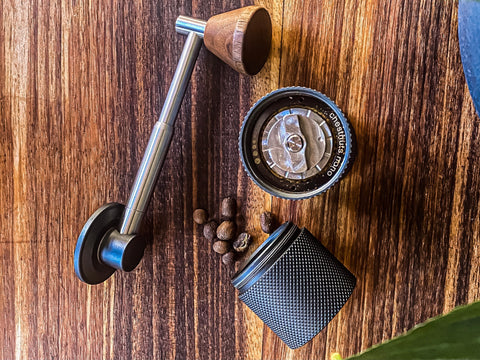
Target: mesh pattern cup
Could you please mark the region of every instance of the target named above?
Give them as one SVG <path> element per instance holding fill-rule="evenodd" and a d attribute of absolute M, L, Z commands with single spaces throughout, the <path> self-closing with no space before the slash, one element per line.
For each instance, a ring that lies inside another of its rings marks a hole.
<path fill-rule="evenodd" d="M 306 229 L 300 229 L 288 221 L 274 232 L 252 255 L 235 275 L 231 282 L 239 291 L 239 298 L 292 349 L 298 348 L 308 342 L 328 324 L 348 300 L 355 286 L 356 278 Z"/>

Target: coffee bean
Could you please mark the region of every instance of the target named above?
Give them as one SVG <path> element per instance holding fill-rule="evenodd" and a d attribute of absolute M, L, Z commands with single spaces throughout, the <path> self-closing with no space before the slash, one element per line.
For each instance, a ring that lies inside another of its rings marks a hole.
<path fill-rule="evenodd" d="M 207 210 L 202 209 L 198 208 L 200 209 L 196 209 L 193 213 L 193 218 L 194 222 L 200 225 L 204 224 L 206 223 L 208 219 L 208 215 L 206 211 Z"/>
<path fill-rule="evenodd" d="M 232 252 L 228 252 L 222 256 L 222 260 L 223 264 L 228 265 L 232 265 L 235 261 L 235 254 Z"/>
<path fill-rule="evenodd" d="M 221 207 L 221 214 L 223 219 L 226 219 L 231 220 L 235 217 L 236 213 L 236 200 L 232 197 L 227 197 L 222 200 Z"/>
<path fill-rule="evenodd" d="M 218 227 L 216 233 L 218 239 L 228 241 L 233 239 L 235 235 L 236 230 L 236 226 L 234 222 L 230 221 L 223 221 Z"/>
<path fill-rule="evenodd" d="M 213 250 L 217 253 L 222 255 L 227 253 L 231 250 L 231 246 L 229 242 L 227 241 L 223 241 L 219 240 L 219 241 L 214 242 L 213 246 Z"/>
<path fill-rule="evenodd" d="M 240 252 L 245 252 L 248 248 L 252 241 L 252 238 L 250 234 L 246 233 L 243 233 L 238 236 L 237 240 L 233 243 L 233 247 L 235 251 Z"/>
<path fill-rule="evenodd" d="M 204 237 L 208 239 L 208 240 L 212 240 L 215 238 L 218 225 L 217 224 L 215 221 L 211 221 L 204 225 L 203 231 Z"/>
<path fill-rule="evenodd" d="M 269 234 L 273 233 L 276 228 L 276 222 L 274 217 L 272 213 L 267 211 L 266 211 L 261 214 L 260 219 L 260 223 L 262 231 L 268 234 Z"/>

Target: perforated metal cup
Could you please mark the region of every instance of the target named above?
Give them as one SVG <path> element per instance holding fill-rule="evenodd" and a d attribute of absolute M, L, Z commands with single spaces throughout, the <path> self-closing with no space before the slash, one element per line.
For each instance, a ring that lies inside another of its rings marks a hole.
<path fill-rule="evenodd" d="M 298 348 L 308 342 L 324 328 L 342 308 L 352 293 L 356 282 L 354 275 L 345 268 L 306 228 L 300 229 L 288 221 L 275 231 L 251 256 L 234 276 L 232 283 L 239 292 L 240 299 L 292 349 Z"/>

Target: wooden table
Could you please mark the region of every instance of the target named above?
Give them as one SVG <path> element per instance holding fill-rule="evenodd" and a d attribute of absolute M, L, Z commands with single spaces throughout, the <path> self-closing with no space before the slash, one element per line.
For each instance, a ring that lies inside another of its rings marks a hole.
<path fill-rule="evenodd" d="M 345 357 L 400 333 L 430 317 L 480 298 L 479 224 L 480 178 L 480 147 L 479 124 L 465 82 L 460 59 L 457 34 L 457 5 L 455 1 L 260 0 L 271 11 L 274 27 L 273 51 L 265 69 L 253 79 L 236 73 L 203 49 L 177 122 L 175 136 L 144 225 L 148 246 L 142 263 L 133 273 L 117 273 L 103 285 L 88 287 L 74 275 L 73 256 L 76 239 L 86 219 L 101 204 L 112 201 L 125 202 L 152 127 L 157 118 L 185 38 L 175 33 L 174 22 L 179 13 L 205 18 L 249 3 L 230 0 L 205 2 L 5 0 L 0 5 L 0 291 L 0 355 L 2 359 L 322 359 L 339 350 Z M 296 351 L 289 350 L 238 298 L 229 280 L 235 269 L 224 267 L 191 219 L 194 208 L 204 207 L 216 217 L 221 199 L 231 194 L 237 198 L 258 246 L 265 238 L 259 230 L 258 214 L 270 208 L 281 221 L 291 220 L 310 229 L 358 278 L 357 288 L 345 307 L 316 339 Z M 270 91 L 290 84 L 315 88 L 333 99 L 352 122 L 358 138 L 358 157 L 349 177 L 325 194 L 306 201 L 292 202 L 269 197 L 250 181 L 242 169 L 237 151 L 237 137 L 243 116 L 256 100 Z"/>

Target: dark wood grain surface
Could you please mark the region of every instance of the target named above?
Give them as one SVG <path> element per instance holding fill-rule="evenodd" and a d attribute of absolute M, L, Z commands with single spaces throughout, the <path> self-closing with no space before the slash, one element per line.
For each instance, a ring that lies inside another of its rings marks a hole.
<path fill-rule="evenodd" d="M 117 273 L 104 284 L 91 287 L 79 282 L 73 271 L 73 254 L 77 237 L 86 219 L 101 204 L 112 201 L 125 202 L 153 125 L 158 116 L 185 38 L 175 33 L 174 22 L 180 13 L 203 18 L 252 3 L 229 0 L 207 2 L 6 0 L 0 3 L 0 344 L 0 359 L 323 359 L 336 350 L 348 356 L 408 329 L 428 318 L 480 298 L 480 266 L 479 255 L 480 147 L 479 124 L 463 75 L 457 39 L 457 3 L 453 1 L 368 1 L 266 0 L 257 2 L 270 10 L 273 23 L 273 48 L 267 65 L 255 78 L 239 75 L 203 48 L 177 121 L 174 138 L 143 228 L 149 244 L 140 266 L 133 273 Z M 348 303 L 322 333 L 298 351 L 290 350 L 239 300 L 229 280 L 235 269 L 224 267 L 191 219 L 194 208 L 203 207 L 216 217 L 222 197 L 236 196 L 258 246 L 265 238 L 259 230 L 258 214 L 269 208 L 282 220 L 291 220 L 310 229 L 358 278 L 357 288 Z M 358 157 L 349 177 L 325 194 L 306 201 L 291 202 L 269 197 L 250 181 L 239 164 L 237 137 L 243 116 L 257 99 L 273 89 L 290 85 L 310 86 L 326 94 L 340 106 L 353 125 L 358 136 Z"/>

